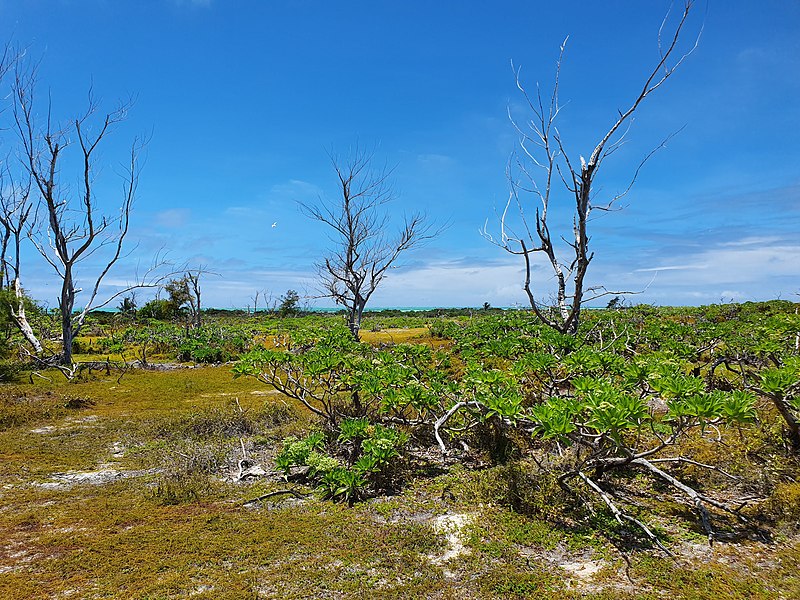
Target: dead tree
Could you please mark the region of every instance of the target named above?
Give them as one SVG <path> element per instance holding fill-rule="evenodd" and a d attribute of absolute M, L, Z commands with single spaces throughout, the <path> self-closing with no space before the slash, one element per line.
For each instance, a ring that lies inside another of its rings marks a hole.
<path fill-rule="evenodd" d="M 87 111 L 67 125 L 59 126 L 51 120 L 52 106 L 48 105 L 46 121 L 41 125 L 37 122 L 35 110 L 35 72 L 18 69 L 13 87 L 13 113 L 26 167 L 39 197 L 38 211 L 42 219 L 41 226 L 31 234 L 31 239 L 39 252 L 54 270 L 60 281 L 59 307 L 63 345 L 62 365 L 72 365 L 72 345 L 80 331 L 90 310 L 102 307 L 136 287 L 150 287 L 156 283 L 141 280 L 103 299 L 98 298 L 102 281 L 123 255 L 123 244 L 128 233 L 139 173 L 137 160 L 141 145 L 140 139 L 134 140 L 125 169 L 120 204 L 116 215 L 100 214 L 101 201 L 95 194 L 94 182 L 96 151 L 115 126 L 126 117 L 129 106 L 125 103 L 105 114 L 98 113 L 98 105 L 90 90 Z M 90 259 L 99 265 L 90 279 L 87 298 L 82 307 L 76 308 L 76 298 L 83 290 L 77 286 L 79 273 L 89 268 L 86 262 Z M 80 184 L 74 194 L 63 181 L 63 172 L 74 166 L 78 169 Z M 74 150 L 74 160 L 65 158 Z M 144 278 L 153 274 L 152 267 Z"/>
<path fill-rule="evenodd" d="M 349 329 L 357 342 L 363 313 L 367 303 L 389 270 L 403 253 L 436 235 L 420 213 L 405 218 L 400 231 L 392 238 L 387 232 L 391 221 L 384 207 L 395 198 L 389 179 L 392 170 L 385 169 L 376 170 L 372 168 L 373 154 L 356 148 L 349 159 L 343 160 L 330 156 L 338 180 L 339 194 L 336 201 L 326 202 L 321 199 L 314 205 L 301 203 L 301 208 L 306 215 L 323 223 L 331 228 L 332 249 L 329 255 L 317 263 L 323 296 L 346 308 Z"/>
<path fill-rule="evenodd" d="M 31 184 L 30 178 L 12 177 L 11 158 L 7 156 L 0 169 L 0 227 L 2 227 L 0 245 L 0 268 L 2 272 L 0 279 L 0 290 L 8 289 L 13 290 L 14 296 L 7 298 L 11 320 L 37 355 L 42 352 L 42 346 L 29 323 L 26 314 L 26 299 L 21 285 L 20 274 L 20 257 L 21 241 L 26 237 L 25 233 L 35 220 L 32 214 L 33 205 L 30 200 Z M 4 78 L 8 71 L 18 65 L 22 53 L 6 43 L 0 55 L 0 81 Z"/>
<path fill-rule="evenodd" d="M 31 183 L 30 178 L 25 185 L 14 181 L 7 170 L 0 174 L 0 226 L 2 226 L 2 240 L 0 248 L 0 262 L 4 274 L 0 281 L 0 288 L 13 290 L 14 300 L 9 299 L 9 311 L 14 324 L 37 355 L 42 353 L 43 347 L 28 321 L 26 313 L 26 300 L 21 284 L 21 263 L 20 254 L 22 241 L 26 236 L 26 226 L 32 226 L 31 215 L 33 204 L 30 199 Z"/>
<path fill-rule="evenodd" d="M 256 315 L 257 311 L 258 302 L 261 291 L 260 290 L 256 290 L 256 291 L 252 297 L 253 303 L 253 315 Z M 249 305 L 248 307 L 248 314 L 249 312 Z"/>
<path fill-rule="evenodd" d="M 189 300 L 190 313 L 193 327 L 198 328 L 201 326 L 201 299 L 200 276 L 203 271 L 199 270 L 195 272 L 190 271 L 186 273 L 187 283 L 190 289 Z"/>
<path fill-rule="evenodd" d="M 559 100 L 560 74 L 567 40 L 561 46 L 551 95 L 546 101 L 538 88 L 535 95 L 530 95 L 521 82 L 519 69 L 514 69 L 516 84 L 533 115 L 525 125 L 519 124 L 509 110 L 509 117 L 520 138 L 519 152 L 514 153 L 509 164 L 508 175 L 511 189 L 508 202 L 500 218 L 500 238 L 493 237 L 485 224 L 482 233 L 485 237 L 508 252 L 523 257 L 525 268 L 524 289 L 534 312 L 543 323 L 562 333 L 573 335 L 578 331 L 583 303 L 605 295 L 625 293 L 608 291 L 602 286 L 586 288 L 586 274 L 594 255 L 590 248 L 588 221 L 592 210 L 607 211 L 630 190 L 644 164 L 656 150 L 664 146 L 666 139 L 640 162 L 624 191 L 602 204 L 594 204 L 595 180 L 603 162 L 623 144 L 634 114 L 644 100 L 664 84 L 698 45 L 699 34 L 687 52 L 679 51 L 679 43 L 693 4 L 693 0 L 686 0 L 677 23 L 670 28 L 670 12 L 665 16 L 658 33 L 659 57 L 640 90 L 625 110 L 619 110 L 614 122 L 603 134 L 586 159 L 568 152 L 556 124 L 562 105 Z M 549 306 L 537 299 L 531 284 L 532 255 L 542 253 L 551 267 L 556 283 L 554 303 Z M 551 210 L 558 210 L 556 192 L 562 185 L 574 204 L 571 236 L 553 236 L 548 221 Z M 532 228 L 526 216 L 525 195 L 539 199 Z M 512 203 L 519 212 L 521 224 L 517 233 L 509 222 Z M 559 243 L 560 237 L 567 244 L 562 247 Z"/>

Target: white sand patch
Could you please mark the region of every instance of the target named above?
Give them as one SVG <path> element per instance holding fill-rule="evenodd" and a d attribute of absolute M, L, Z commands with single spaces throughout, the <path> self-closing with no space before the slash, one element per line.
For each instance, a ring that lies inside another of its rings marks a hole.
<path fill-rule="evenodd" d="M 439 516 L 434 518 L 432 522 L 433 529 L 438 533 L 446 536 L 448 547 L 442 555 L 430 557 L 431 563 L 435 565 L 442 565 L 453 559 L 469 552 L 469 549 L 465 547 L 460 535 L 463 528 L 472 521 L 474 515 L 463 513 L 454 513 Z M 446 578 L 454 578 L 455 574 L 444 568 L 443 572 Z"/>
<path fill-rule="evenodd" d="M 49 434 L 57 431 L 66 429 L 72 426 L 77 426 L 85 428 L 92 427 L 92 423 L 98 422 L 98 416 L 94 415 L 88 415 L 83 417 L 76 417 L 64 419 L 59 426 L 52 425 L 48 425 L 33 429 L 30 430 L 31 433 L 44 434 Z"/>
<path fill-rule="evenodd" d="M 42 434 L 46 434 L 51 433 L 57 430 L 58 429 L 54 426 L 42 426 L 44 427 L 37 428 L 30 430 L 31 433 Z"/>
<path fill-rule="evenodd" d="M 585 561 L 578 561 L 563 563 L 559 566 L 570 574 L 568 575 L 584 581 L 590 581 L 594 576 L 598 572 L 605 566 L 605 561 L 594 561 L 589 560 Z"/>
<path fill-rule="evenodd" d="M 121 479 L 138 476 L 153 472 L 153 470 L 140 470 L 122 471 L 109 468 L 103 468 L 93 471 L 72 471 L 60 473 L 54 473 L 50 475 L 51 481 L 40 483 L 35 483 L 36 486 L 48 489 L 64 489 L 79 484 L 86 484 L 97 485 L 104 484 Z"/>

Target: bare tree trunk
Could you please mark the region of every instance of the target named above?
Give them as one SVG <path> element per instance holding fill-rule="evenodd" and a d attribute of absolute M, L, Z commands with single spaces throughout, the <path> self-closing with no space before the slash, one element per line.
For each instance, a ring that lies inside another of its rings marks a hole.
<path fill-rule="evenodd" d="M 70 366 L 73 362 L 73 345 L 74 341 L 73 332 L 72 321 L 70 317 L 66 317 L 62 314 L 62 335 L 63 343 L 62 341 L 63 350 L 61 360 L 61 364 L 65 366 Z"/>
<path fill-rule="evenodd" d="M 0 290 L 6 289 L 6 287 L 10 287 L 11 277 L 7 264 L 7 251 L 11 233 L 11 228 L 3 222 L 5 228 L 0 246 L 0 269 L 2 269 L 2 273 L 0 275 Z M 0 185 L 2 184 L 2 180 L 0 180 Z"/>
<path fill-rule="evenodd" d="M 348 325 L 355 342 L 360 342 L 360 329 L 363 316 L 363 311 L 365 310 L 366 300 L 358 298 L 353 304 L 349 311 Z"/>
<path fill-rule="evenodd" d="M 187 275 L 190 285 L 191 283 L 190 303 L 192 315 L 192 319 L 193 327 L 197 328 L 201 327 L 202 318 L 201 313 L 201 290 L 199 281 L 202 270 L 200 270 L 196 273 L 188 272 Z"/>
<path fill-rule="evenodd" d="M 62 287 L 59 306 L 61 319 L 62 339 L 63 353 L 62 351 L 61 364 L 67 366 L 72 365 L 73 347 L 73 342 L 77 332 L 74 327 L 73 320 L 73 313 L 75 298 L 75 290 L 73 284 L 73 280 L 71 266 L 67 265 L 63 275 L 62 283 Z M 81 326 L 83 319 L 81 319 Z"/>
<path fill-rule="evenodd" d="M 34 333 L 26 317 L 24 302 L 24 297 L 20 283 L 19 278 L 16 276 L 13 282 L 13 287 L 17 301 L 17 307 L 11 307 L 11 314 L 16 325 L 27 342 L 33 347 L 34 351 L 37 355 L 42 353 L 43 348 L 40 342 Z"/>
<path fill-rule="evenodd" d="M 7 284 L 10 280 L 15 297 L 15 302 L 9 301 L 9 310 L 15 325 L 37 355 L 42 353 L 43 348 L 27 319 L 25 304 L 25 299 L 20 279 L 21 267 L 21 239 L 33 207 L 30 201 L 31 182 L 29 178 L 27 185 L 21 185 L 12 179 L 8 184 L 9 193 L 4 189 L 0 189 L 0 222 L 4 229 L 2 244 L 2 258 L 3 278 Z M 13 258 L 8 255 L 9 241 L 13 241 Z M 0 176 L 0 186 L 5 188 L 7 182 Z"/>

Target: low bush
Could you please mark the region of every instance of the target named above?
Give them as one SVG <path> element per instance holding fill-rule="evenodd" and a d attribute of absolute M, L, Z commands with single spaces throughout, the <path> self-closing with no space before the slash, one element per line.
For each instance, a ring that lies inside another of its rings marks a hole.
<path fill-rule="evenodd" d="M 187 340 L 179 346 L 177 354 L 177 359 L 182 362 L 192 362 L 210 364 L 221 363 L 226 362 L 232 359 L 233 355 L 224 348 L 217 346 L 208 346 L 204 342 L 197 340 Z"/>
<path fill-rule="evenodd" d="M 143 422 L 140 437 L 155 437 L 163 439 L 200 439 L 220 437 L 238 437 L 262 433 L 266 429 L 293 421 L 298 416 L 294 408 L 284 403 L 266 403 L 260 408 L 243 408 L 235 400 L 225 404 L 194 409 L 184 412 L 162 416 Z"/>
<path fill-rule="evenodd" d="M 207 496 L 215 489 L 214 474 L 219 472 L 226 463 L 228 452 L 226 445 L 187 440 L 172 444 L 168 447 L 161 446 L 157 459 L 160 465 L 152 493 L 152 499 L 159 505 L 171 505 L 195 502 Z"/>
<path fill-rule="evenodd" d="M 800 528 L 800 482 L 780 482 L 775 488 L 768 502 L 768 506 L 769 516 L 778 521 L 782 521 L 791 524 L 795 527 Z"/>
<path fill-rule="evenodd" d="M 370 423 L 366 418 L 345 419 L 340 426 L 338 437 L 326 440 L 326 435 L 321 431 L 315 431 L 300 439 L 293 437 L 285 439 L 281 450 L 275 458 L 275 465 L 288 477 L 295 468 L 305 469 L 301 476 L 317 487 L 324 498 L 344 501 L 350 504 L 380 490 L 384 491 L 392 485 L 392 478 L 396 473 L 396 459 L 400 457 L 408 439 L 407 435 L 392 428 Z"/>
<path fill-rule="evenodd" d="M 496 506 L 508 508 L 521 515 L 556 522 L 562 519 L 565 514 L 569 514 L 575 505 L 575 498 L 558 484 L 558 471 L 554 468 L 545 469 L 528 460 L 520 460 L 482 470 L 471 472 L 459 472 L 455 478 L 452 491 L 457 498 L 463 498 L 490 506 Z"/>
<path fill-rule="evenodd" d="M 10 394 L 0 396 L 0 430 L 21 426 L 31 425 L 45 421 L 51 421 L 66 416 L 72 411 L 91 407 L 95 405 L 94 401 L 88 397 L 66 394 L 62 395 L 51 392 L 45 392 L 44 394 L 33 396 Z"/>

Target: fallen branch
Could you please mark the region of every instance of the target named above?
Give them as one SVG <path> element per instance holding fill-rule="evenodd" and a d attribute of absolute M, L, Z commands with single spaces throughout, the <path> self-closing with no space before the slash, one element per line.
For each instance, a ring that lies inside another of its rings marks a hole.
<path fill-rule="evenodd" d="M 302 493 L 292 489 L 285 489 L 271 492 L 264 494 L 258 497 L 247 501 L 241 504 L 244 506 L 265 500 L 274 497 L 287 494 L 291 495 L 299 499 L 303 499 L 311 495 L 311 492 L 307 493 Z"/>
<path fill-rule="evenodd" d="M 747 522 L 747 519 L 736 511 L 725 504 L 698 492 L 678 479 L 655 466 L 651 461 L 641 458 L 631 460 L 632 464 L 640 465 L 667 482 L 674 487 L 682 492 L 691 499 L 700 516 L 702 525 L 708 535 L 709 543 L 711 546 L 715 538 L 719 537 L 718 533 L 714 530 L 711 524 L 710 514 L 705 505 L 706 503 L 736 516 L 743 522 Z"/>
<path fill-rule="evenodd" d="M 669 556 L 674 556 L 661 542 L 655 534 L 641 521 L 632 516 L 625 513 L 619 509 L 605 491 L 595 482 L 580 470 L 575 474 L 581 479 L 593 490 L 597 493 L 612 512 L 617 522 L 623 525 L 623 519 L 624 519 L 636 525 L 647 535 L 650 540 Z"/>
<path fill-rule="evenodd" d="M 683 457 L 667 457 L 669 458 L 650 459 L 649 463 L 670 462 L 680 462 L 689 464 L 718 472 L 723 475 L 733 480 L 737 481 L 741 478 L 730 474 L 716 466 L 706 464 Z"/>
<path fill-rule="evenodd" d="M 29 379 L 31 384 L 33 384 L 34 383 L 33 378 L 35 376 L 45 380 L 52 383 L 52 379 L 43 375 L 37 371 L 31 371 L 29 375 Z"/>

